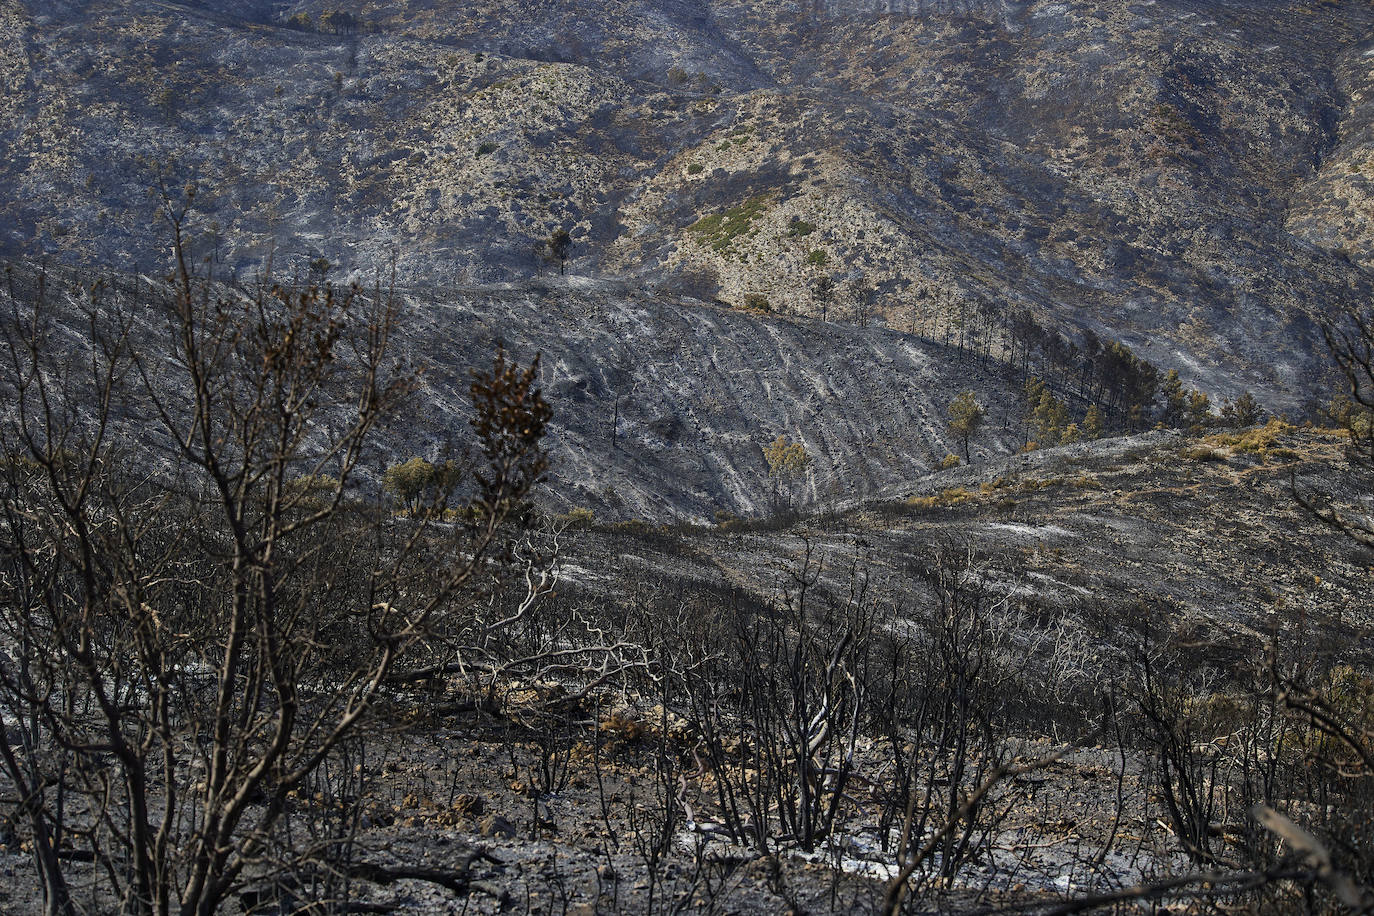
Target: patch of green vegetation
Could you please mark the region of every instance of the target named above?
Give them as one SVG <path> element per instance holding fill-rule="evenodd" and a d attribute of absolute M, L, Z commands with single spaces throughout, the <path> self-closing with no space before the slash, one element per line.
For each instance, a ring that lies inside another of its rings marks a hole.
<path fill-rule="evenodd" d="M 595 523 L 594 513 L 590 508 L 580 507 L 574 507 L 567 513 L 556 516 L 556 521 L 561 525 L 567 527 L 588 527 Z"/>
<path fill-rule="evenodd" d="M 722 148 L 726 148 L 732 144 L 736 146 L 744 146 L 749 144 L 753 139 L 753 129 L 746 127 L 742 127 L 731 131 L 721 145 Z"/>
<path fill-rule="evenodd" d="M 1280 437 L 1292 428 L 1276 418 L 1268 421 L 1265 425 L 1233 434 L 1217 434 L 1206 437 L 1203 441 L 1208 445 L 1230 448 L 1239 452 L 1256 455 L 1262 458 L 1266 457 L 1275 448 Z"/>
<path fill-rule="evenodd" d="M 942 491 L 938 494 L 929 496 L 914 496 L 907 500 L 907 505 L 913 509 L 922 510 L 951 507 L 966 502 L 971 498 L 971 494 L 964 487 L 954 487 Z"/>
<path fill-rule="evenodd" d="M 817 227 L 815 225 L 800 219 L 794 219 L 787 229 L 787 236 L 791 238 L 798 238 L 806 236 L 814 232 Z"/>
<path fill-rule="evenodd" d="M 807 257 L 807 264 L 814 266 L 824 266 L 829 260 L 828 254 L 823 250 L 817 249 L 810 252 Z"/>
<path fill-rule="evenodd" d="M 750 231 L 753 223 L 765 210 L 772 196 L 767 193 L 753 196 L 739 205 L 724 212 L 703 217 L 687 229 L 697 237 L 700 243 L 708 246 L 717 253 L 728 252 L 734 240 Z"/>
<path fill-rule="evenodd" d="M 704 166 L 695 162 L 688 165 L 686 170 L 689 175 L 698 175 L 704 171 Z"/>

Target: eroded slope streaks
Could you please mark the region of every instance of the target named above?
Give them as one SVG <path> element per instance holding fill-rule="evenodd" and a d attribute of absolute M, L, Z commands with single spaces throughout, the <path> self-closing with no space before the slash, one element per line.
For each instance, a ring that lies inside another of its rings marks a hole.
<path fill-rule="evenodd" d="M 553 438 L 558 499 L 614 517 L 711 519 L 717 510 L 753 514 L 777 508 L 776 499 L 825 504 L 846 502 L 926 472 L 957 447 L 946 426 L 946 405 L 963 387 L 978 386 L 991 412 L 987 432 L 974 440 L 974 456 L 1005 452 L 1019 433 L 1015 382 L 971 356 L 894 331 L 822 326 L 819 322 L 754 316 L 605 282 L 552 280 L 495 291 L 456 292 L 437 299 L 415 297 L 405 321 L 408 349 L 440 368 L 429 377 L 414 421 L 391 448 L 430 455 L 464 435 L 466 376 L 461 367 L 479 364 L 498 342 L 526 357 L 541 351 L 545 389 L 557 408 Z M 778 494 L 761 449 L 780 434 L 802 443 L 814 458 L 806 478 Z"/>

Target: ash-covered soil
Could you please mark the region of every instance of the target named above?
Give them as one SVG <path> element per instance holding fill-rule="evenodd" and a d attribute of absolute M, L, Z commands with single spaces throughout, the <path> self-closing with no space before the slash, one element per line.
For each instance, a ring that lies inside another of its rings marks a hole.
<path fill-rule="evenodd" d="M 712 529 L 599 523 L 562 532 L 561 582 L 546 608 L 557 647 L 557 620 L 589 620 L 641 645 L 653 664 L 681 671 L 682 633 L 724 632 L 792 606 L 800 570 L 818 596 L 845 597 L 862 581 L 880 633 L 900 635 L 906 622 L 938 620 L 942 600 L 927 571 L 937 555 L 961 557 L 988 621 L 999 729 L 994 759 L 1031 765 L 997 783 L 982 811 L 973 849 L 952 880 L 941 878 L 938 854 L 916 872 L 911 912 L 1027 912 L 1189 871 L 1163 800 L 1156 757 L 1126 725 L 1145 656 L 1194 686 L 1183 708 L 1203 711 L 1196 739 L 1204 760 L 1229 760 L 1246 746 L 1245 729 L 1231 724 L 1273 645 L 1301 643 L 1317 663 L 1367 667 L 1374 658 L 1373 556 L 1317 521 L 1292 496 L 1319 494 L 1346 511 L 1368 512 L 1363 477 L 1347 464 L 1340 433 L 1275 425 L 1193 438 L 1173 431 L 1086 443 L 930 474 L 884 498 L 787 521 L 726 520 Z M 348 899 L 359 911 L 438 913 L 876 912 L 895 867 L 901 819 L 893 820 L 898 762 L 915 747 L 869 723 L 855 734 L 832 830 L 807 853 L 774 826 L 761 843 L 746 819 L 731 821 L 722 787 L 749 784 L 756 739 L 738 721 L 725 733 L 704 732 L 700 708 L 638 669 L 585 688 L 590 674 L 526 672 L 516 666 L 481 700 L 464 674 L 393 690 L 368 729 L 294 796 L 296 843 L 332 841 L 339 870 L 293 877 L 264 896 L 240 899 L 244 912 L 288 911 L 309 901 Z M 40 901 L 24 839 L 11 831 L 0 859 L 0 903 L 10 912 L 32 912 Z M 1216 846 L 1223 858 L 1243 840 L 1234 826 L 1239 797 L 1224 791 Z M 361 862 L 388 881 L 356 878 Z M 938 793 L 945 784 L 937 774 L 924 784 Z M 110 901 L 86 900 L 97 913 Z"/>
<path fill-rule="evenodd" d="M 1327 494 L 1355 513 L 1368 513 L 1368 481 L 1344 460 L 1345 433 L 1289 427 L 1253 439 L 1263 445 L 1248 451 L 1234 444 L 1244 436 L 1225 432 L 1199 438 L 1172 431 L 1079 444 L 998 459 L 934 473 L 894 490 L 892 497 L 849 509 L 842 503 L 791 524 L 730 523 L 709 532 L 680 527 L 626 541 L 623 534 L 594 530 L 572 546 L 569 561 L 598 571 L 588 583 L 610 595 L 635 576 L 682 576 L 705 582 L 720 579 L 764 597 L 782 581 L 781 571 L 811 544 L 837 573 L 859 563 L 895 601 L 918 601 L 906 569 L 942 542 L 966 544 L 987 562 L 990 581 L 1054 618 L 1103 621 L 1147 605 L 1229 653 L 1259 652 L 1271 634 L 1304 628 L 1327 635 L 1352 659 L 1374 653 L 1374 600 L 1367 587 L 1374 560 L 1365 550 L 1319 521 L 1293 498 L 1293 484 L 1305 496 Z"/>
<path fill-rule="evenodd" d="M 854 785 L 845 800 L 834 839 L 805 854 L 784 841 L 765 848 L 732 838 L 720 824 L 713 777 L 677 716 L 606 693 L 554 717 L 520 701 L 536 692 L 515 685 L 501 716 L 451 710 L 456 705 L 433 693 L 402 697 L 382 714 L 406 720 L 404 728 L 380 730 L 352 743 L 347 760 L 367 797 L 339 849 L 338 859 L 430 874 L 383 883 L 293 879 L 265 895 L 242 896 L 227 912 L 294 912 L 309 903 L 346 900 L 363 912 L 465 913 L 850 913 L 879 911 L 900 831 L 890 827 L 885 850 L 877 814 L 891 801 L 884 763 L 891 756 L 875 741 L 860 742 Z M 1075 750 L 1043 738 L 1017 744 L 1027 759 L 1066 755 L 1000 787 L 994 801 L 1006 812 L 977 862 L 951 887 L 932 874 L 919 884 L 913 913 L 963 912 L 991 907 L 1032 907 L 1075 895 L 1124 887 L 1184 866 L 1157 823 L 1149 773 L 1137 755 L 1094 746 Z M 41 912 L 41 899 L 26 844 L 9 838 L 0 850 L 0 906 L 12 913 Z M 293 815 L 305 840 L 335 828 L 341 797 L 301 791 Z M 83 894 L 81 865 L 71 875 L 75 899 L 93 913 L 109 912 L 114 902 Z M 660 754 L 665 750 L 675 766 L 665 773 Z M 1131 807 L 1124 815 L 1117 806 L 1122 797 Z"/>

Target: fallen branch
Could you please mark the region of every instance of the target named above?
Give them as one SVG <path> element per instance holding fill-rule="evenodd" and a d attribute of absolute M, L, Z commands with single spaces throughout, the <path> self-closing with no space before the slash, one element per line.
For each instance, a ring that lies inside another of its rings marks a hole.
<path fill-rule="evenodd" d="M 415 866 L 385 866 L 373 863 L 363 862 L 350 864 L 345 870 L 350 877 L 382 885 L 388 885 L 404 880 L 415 880 L 443 886 L 457 893 L 465 893 L 471 886 L 469 871 L 473 862 L 479 860 L 499 864 L 499 860 L 482 850 L 474 849 L 469 851 L 466 859 L 460 868 L 450 869 Z"/>

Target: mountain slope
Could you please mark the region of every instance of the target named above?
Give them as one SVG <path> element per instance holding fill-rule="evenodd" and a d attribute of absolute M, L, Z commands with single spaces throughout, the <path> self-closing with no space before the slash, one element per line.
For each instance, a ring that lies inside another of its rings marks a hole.
<path fill-rule="evenodd" d="M 198 188 L 190 224 L 220 273 L 250 277 L 271 261 L 281 275 L 325 270 L 333 281 L 389 273 L 441 304 L 453 289 L 517 281 L 554 270 L 539 248 L 557 227 L 572 231 L 571 271 L 743 306 L 826 320 L 776 349 L 779 365 L 802 357 L 787 347 L 884 350 L 885 333 L 852 325 L 878 323 L 959 352 L 965 342 L 999 360 L 1009 356 L 1008 328 L 1024 314 L 1074 340 L 1086 331 L 1120 341 L 1217 397 L 1253 388 L 1271 408 L 1296 408 L 1314 395 L 1324 358 L 1314 322 L 1331 308 L 1368 301 L 1366 163 L 1372 9 L 1367 2 L 1153 2 L 810 2 L 619 0 L 356 3 L 345 25 L 319 3 L 0 0 L 0 135 L 9 153 L 0 164 L 0 250 L 11 256 L 161 271 L 167 236 L 148 188 Z M 533 351 L 557 336 L 517 315 L 503 334 Z M 691 504 L 758 505 L 718 480 Z M 739 428 L 786 427 L 738 398 Z M 548 297 L 576 316 L 585 303 L 556 284 Z M 657 333 L 690 333 L 693 305 Z M 963 370 L 936 355 L 927 371 L 956 379 Z M 603 395 L 586 409 L 607 412 Z"/>

